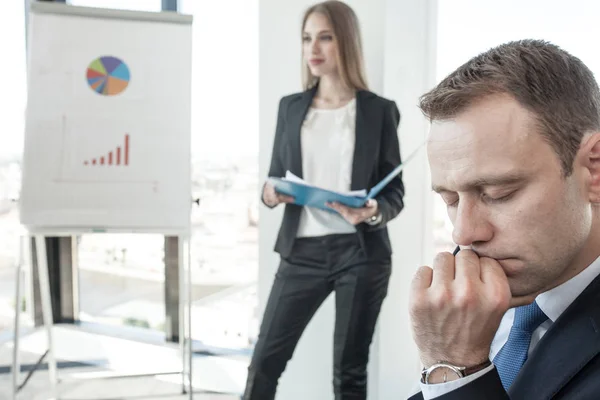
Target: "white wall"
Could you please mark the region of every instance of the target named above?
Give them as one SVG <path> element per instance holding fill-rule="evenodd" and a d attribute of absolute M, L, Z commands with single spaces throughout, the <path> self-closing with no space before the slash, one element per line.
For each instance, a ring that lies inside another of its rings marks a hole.
<path fill-rule="evenodd" d="M 407 393 L 417 384 L 421 367 L 410 331 L 407 303 L 409 286 L 415 270 L 420 266 L 431 263 L 433 256 L 433 194 L 431 190 L 425 147 L 421 149 L 414 161 L 407 166 L 403 176 L 406 188 L 405 209 L 391 225 L 390 230 L 394 248 L 393 271 L 389 292 L 380 318 L 377 354 L 378 361 L 377 396 L 370 399 L 386 400 L 405 399 Z M 435 85 L 436 30 L 437 0 L 386 0 L 386 18 L 384 88 L 383 95 L 396 101 L 401 113 L 399 133 L 402 156 L 406 157 L 425 141 L 428 130 L 428 123 L 418 108 L 418 97 Z"/>
<path fill-rule="evenodd" d="M 426 122 L 416 107 L 418 96 L 433 85 L 435 44 L 432 17 L 435 0 L 353 0 L 348 2 L 357 12 L 361 25 L 365 50 L 368 81 L 373 91 L 397 101 L 402 117 L 399 133 L 403 158 L 411 153 L 424 139 L 427 129 Z M 407 189 L 405 211 L 389 226 L 395 252 L 393 259 L 394 268 L 388 298 L 384 304 L 379 328 L 372 347 L 369 379 L 370 399 L 386 400 L 404 398 L 418 378 L 419 365 L 410 332 L 407 313 L 407 288 L 416 267 L 431 261 L 431 228 L 431 213 L 427 166 L 424 151 L 405 171 L 404 179 Z M 303 10 L 313 2 L 304 0 L 259 0 L 259 133 L 259 172 L 263 178 L 267 174 L 272 148 L 278 101 L 283 95 L 301 90 L 300 81 L 300 26 Z M 289 400 L 332 400 L 332 375 L 333 295 L 325 303 L 308 326 L 281 381 L 277 399 Z M 278 263 L 278 256 L 272 251 L 282 214 L 281 209 L 271 210 L 261 207 L 260 216 L 259 258 L 260 262 L 258 284 L 260 316 L 263 310 Z"/>

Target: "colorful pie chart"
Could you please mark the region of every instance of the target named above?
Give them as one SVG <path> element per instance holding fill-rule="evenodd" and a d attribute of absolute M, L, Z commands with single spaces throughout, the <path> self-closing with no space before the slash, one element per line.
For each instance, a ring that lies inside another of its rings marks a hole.
<path fill-rule="evenodd" d="M 93 60 L 88 67 L 86 76 L 88 84 L 93 90 L 99 94 L 107 96 L 111 96 L 119 94 L 127 88 L 130 80 L 130 72 L 128 66 L 121 60 L 112 56 L 103 56 Z"/>

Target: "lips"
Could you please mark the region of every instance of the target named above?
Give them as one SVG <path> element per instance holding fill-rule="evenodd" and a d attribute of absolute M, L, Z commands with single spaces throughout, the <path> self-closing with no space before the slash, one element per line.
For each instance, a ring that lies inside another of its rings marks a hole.
<path fill-rule="evenodd" d="M 318 65 L 323 63 L 325 61 L 322 59 L 310 59 L 309 61 L 311 65 Z"/>
<path fill-rule="evenodd" d="M 487 258 L 491 258 L 496 260 L 498 260 L 496 261 L 513 259 L 514 257 L 504 254 L 505 255 L 486 253 L 485 251 L 481 251 L 474 248 L 469 249 L 476 253 L 478 257 L 483 258 L 483 257 Z"/>

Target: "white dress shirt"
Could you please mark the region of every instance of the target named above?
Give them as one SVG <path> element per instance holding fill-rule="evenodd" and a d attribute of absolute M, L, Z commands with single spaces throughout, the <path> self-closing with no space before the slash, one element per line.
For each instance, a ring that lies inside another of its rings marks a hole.
<path fill-rule="evenodd" d="M 310 108 L 305 118 L 301 131 L 301 141 L 303 180 L 309 184 L 333 191 L 345 193 L 350 192 L 355 139 L 356 98 L 343 106 L 335 109 L 326 109 Z M 337 213 L 325 211 L 315 208 L 303 207 L 298 228 L 297 237 L 311 237 L 342 233 L 351 233 L 356 232 L 356 228 Z"/>
<path fill-rule="evenodd" d="M 552 289 L 537 296 L 536 300 L 539 307 L 549 319 L 543 323 L 533 332 L 528 353 L 529 355 L 550 327 L 567 308 L 600 273 L 600 256 L 590 266 L 568 281 Z M 426 384 L 420 383 L 420 388 L 425 400 L 433 399 L 461 387 L 485 374 L 494 368 L 493 364 L 481 371 L 461 379 L 439 384 Z M 514 309 L 509 309 L 504 315 L 497 332 L 491 344 L 490 361 L 494 358 L 507 341 L 512 325 L 514 317 Z"/>

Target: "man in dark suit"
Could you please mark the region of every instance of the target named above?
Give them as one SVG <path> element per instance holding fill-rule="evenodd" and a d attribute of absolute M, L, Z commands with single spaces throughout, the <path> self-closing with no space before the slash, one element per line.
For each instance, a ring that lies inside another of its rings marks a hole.
<path fill-rule="evenodd" d="M 472 59 L 452 73 L 421 99 L 420 107 L 432 123 L 428 148 L 433 188 L 444 200 L 454 227 L 453 239 L 463 249 L 455 255 L 439 253 L 431 267 L 420 267 L 411 285 L 410 311 L 414 335 L 423 366 L 419 392 L 410 399 L 472 400 L 519 399 L 600 399 L 600 91 L 592 73 L 580 60 L 554 45 L 543 41 L 523 40 L 498 46 Z"/>

